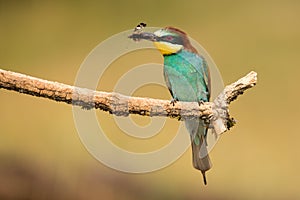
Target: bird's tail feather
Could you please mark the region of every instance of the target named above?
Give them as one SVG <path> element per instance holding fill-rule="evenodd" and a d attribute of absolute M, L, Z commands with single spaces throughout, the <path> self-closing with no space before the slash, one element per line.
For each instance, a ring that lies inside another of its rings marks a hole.
<path fill-rule="evenodd" d="M 212 165 L 207 151 L 205 141 L 203 137 L 201 137 L 200 140 L 200 146 L 199 144 L 197 145 L 194 141 L 190 142 L 192 143 L 193 164 L 194 168 L 195 168 L 201 171 L 203 176 L 203 180 L 205 185 L 207 184 L 205 173 L 208 170 L 212 167 Z"/>
<path fill-rule="evenodd" d="M 204 183 L 205 184 L 207 183 L 206 180 L 205 172 L 211 168 L 212 166 L 208 153 L 206 137 L 208 130 L 204 125 L 203 121 L 200 119 L 195 119 L 193 120 L 187 120 L 185 121 L 186 127 L 190 133 L 192 149 L 192 153 L 193 165 L 194 167 L 202 172 Z"/>

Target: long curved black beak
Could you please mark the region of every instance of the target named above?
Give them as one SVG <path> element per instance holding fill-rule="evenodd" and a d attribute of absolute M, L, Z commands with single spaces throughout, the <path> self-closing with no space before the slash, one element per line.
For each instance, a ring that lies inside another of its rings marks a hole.
<path fill-rule="evenodd" d="M 137 32 L 139 33 L 134 33 L 127 37 L 129 38 L 135 40 L 133 41 L 138 41 L 142 39 L 147 40 L 154 42 L 158 40 L 158 36 L 155 35 L 155 34 L 147 32 Z"/>

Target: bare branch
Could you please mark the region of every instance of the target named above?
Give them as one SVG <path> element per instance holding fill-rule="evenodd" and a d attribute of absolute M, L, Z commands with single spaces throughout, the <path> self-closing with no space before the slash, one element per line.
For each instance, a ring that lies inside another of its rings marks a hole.
<path fill-rule="evenodd" d="M 235 82 L 225 87 L 225 88 L 218 96 L 215 100 L 214 100 L 212 109 L 213 111 L 213 116 L 211 120 L 213 126 L 216 133 L 220 134 L 231 128 L 235 123 L 235 120 L 229 116 L 228 105 L 233 101 L 240 95 L 244 93 L 244 91 L 256 85 L 257 81 L 257 73 L 253 71 L 247 74 L 247 75 Z"/>
<path fill-rule="evenodd" d="M 227 123 L 229 118 L 227 109 L 230 102 L 234 100 L 246 90 L 254 86 L 257 81 L 257 73 L 252 71 L 244 77 L 235 82 L 230 85 L 226 86 L 222 93 L 217 98 L 214 102 L 206 102 L 199 106 L 197 102 L 177 102 L 174 107 L 169 100 L 162 100 L 150 98 L 131 97 L 112 92 L 113 93 L 94 91 L 89 89 L 81 88 L 60 83 L 45 80 L 21 74 L 0 69 L 0 88 L 16 91 L 34 96 L 47 98 L 53 100 L 75 105 L 83 108 L 90 109 L 95 108 L 120 116 L 127 116 L 130 114 L 137 114 L 145 116 L 162 116 L 181 119 L 200 117 L 203 119 L 210 119 L 217 120 L 217 118 L 222 118 L 223 124 Z M 224 127 L 220 132 L 220 133 L 225 131 Z"/>

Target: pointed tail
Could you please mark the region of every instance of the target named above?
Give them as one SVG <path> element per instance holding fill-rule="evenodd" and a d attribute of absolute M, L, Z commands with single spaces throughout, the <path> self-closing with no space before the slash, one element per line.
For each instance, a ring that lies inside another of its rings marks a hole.
<path fill-rule="evenodd" d="M 197 145 L 194 141 L 190 142 L 192 143 L 193 164 L 194 168 L 195 168 L 201 171 L 202 172 L 204 184 L 206 185 L 207 183 L 205 172 L 211 168 L 212 166 L 209 156 L 207 151 L 205 142 L 203 138 L 205 136 L 202 136 L 200 140 L 200 144 Z"/>

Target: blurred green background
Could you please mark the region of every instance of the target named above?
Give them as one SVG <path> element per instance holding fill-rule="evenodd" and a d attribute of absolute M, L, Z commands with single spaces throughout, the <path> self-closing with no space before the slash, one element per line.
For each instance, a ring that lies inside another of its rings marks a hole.
<path fill-rule="evenodd" d="M 0 68 L 73 85 L 78 70 L 85 57 L 98 44 L 112 35 L 132 28 L 142 21 L 151 26 L 163 27 L 169 25 L 179 27 L 187 32 L 209 52 L 219 68 L 225 84 L 231 83 L 252 70 L 258 71 L 258 85 L 248 91 L 230 106 L 230 112 L 238 121 L 237 125 L 224 135 L 211 153 L 214 166 L 208 173 L 208 186 L 203 186 L 200 173 L 192 167 L 190 148 L 178 161 L 163 169 L 149 174 L 128 174 L 116 171 L 102 165 L 89 154 L 81 142 L 74 126 L 71 106 L 4 90 L 0 90 L 0 132 L 0 199 L 167 199 L 299 199 L 300 170 L 300 137 L 298 128 L 295 124 L 299 123 L 300 110 L 297 101 L 299 97 L 300 35 L 300 1 L 295 0 L 245 1 L 211 1 L 207 0 L 181 1 L 174 0 L 130 1 L 10 1 L 0 0 Z M 145 96 L 169 98 L 168 90 L 152 86 L 142 88 L 136 92 L 136 96 Z M 108 114 L 98 111 L 99 119 L 107 118 L 107 127 L 112 119 Z M 177 128 L 179 122 L 170 119 L 168 132 L 172 135 L 172 127 Z M 162 62 L 159 52 L 152 52 L 146 60 L 151 62 L 151 55 Z M 150 119 L 135 117 L 138 124 L 147 124 Z M 115 69 L 104 78 L 111 79 L 120 70 Z M 113 86 L 104 81 L 103 90 L 110 91 Z M 145 58 L 138 57 L 141 61 Z"/>

